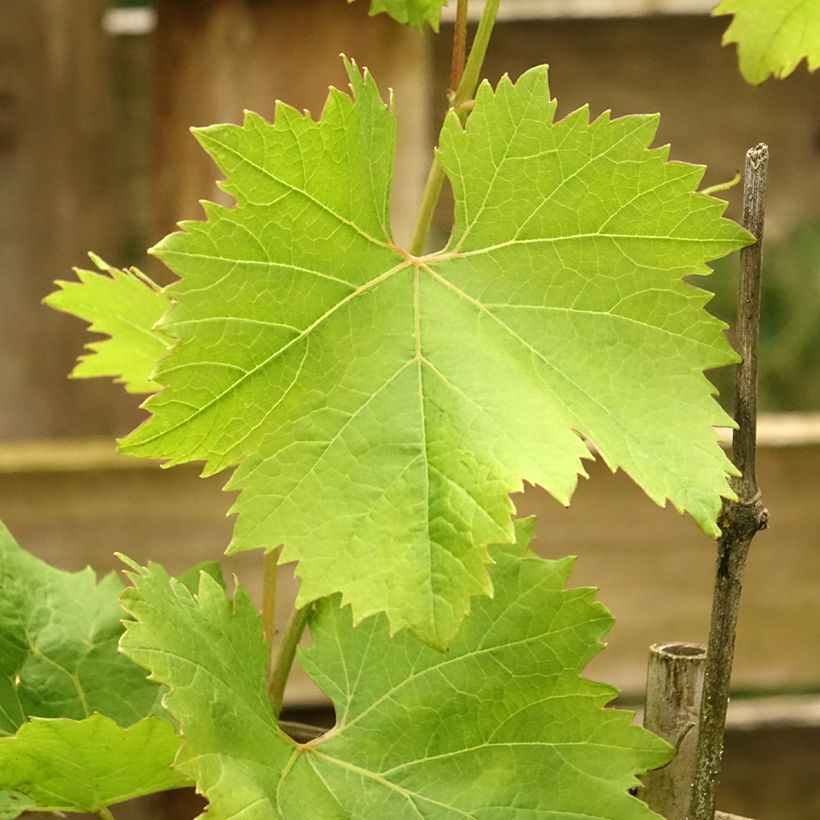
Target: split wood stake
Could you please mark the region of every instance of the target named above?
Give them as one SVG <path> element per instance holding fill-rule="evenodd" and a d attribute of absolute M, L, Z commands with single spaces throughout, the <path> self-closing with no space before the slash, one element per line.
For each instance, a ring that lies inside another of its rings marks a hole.
<path fill-rule="evenodd" d="M 688 816 L 689 820 L 714 820 L 717 789 L 719 784 L 725 724 L 743 572 L 751 541 L 756 533 L 767 526 L 768 513 L 762 503 L 755 472 L 757 401 L 757 349 L 760 308 L 761 258 L 768 157 L 768 147 L 761 143 L 747 151 L 744 175 L 743 225 L 757 240 L 755 244 L 743 249 L 740 256 L 741 269 L 738 293 L 737 341 L 742 359 L 736 370 L 736 400 L 735 417 L 738 427 L 733 433 L 732 460 L 742 475 L 732 480 L 732 487 L 738 498 L 724 503 L 719 522 L 722 532 L 718 545 L 716 576 L 701 709 L 695 773 Z"/>
<path fill-rule="evenodd" d="M 673 643 L 650 646 L 644 719 L 645 728 L 670 743 L 676 750 L 676 757 L 665 767 L 648 772 L 643 778 L 643 785 L 637 796 L 646 802 L 649 807 L 667 820 L 685 820 L 688 808 L 695 767 L 695 755 L 698 732 L 698 716 L 703 686 L 706 648 L 700 644 Z"/>

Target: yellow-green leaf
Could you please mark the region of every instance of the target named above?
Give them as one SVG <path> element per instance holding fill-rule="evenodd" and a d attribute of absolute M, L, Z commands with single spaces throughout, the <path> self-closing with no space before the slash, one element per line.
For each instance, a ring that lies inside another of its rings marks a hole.
<path fill-rule="evenodd" d="M 105 807 L 137 797 L 188 785 L 188 779 L 171 767 L 179 746 L 179 739 L 172 724 L 156 717 L 149 717 L 127 728 L 123 728 L 109 718 L 96 714 L 82 720 L 35 718 L 23 725 L 14 737 L 0 738 L 0 787 L 17 792 L 21 797 L 14 799 L 7 794 L 8 813 L 4 814 L 2 792 L 0 792 L 0 818 L 16 817 L 22 810 L 53 812 L 95 813 Z"/>
<path fill-rule="evenodd" d="M 395 120 L 371 77 L 348 65 L 353 96 L 332 89 L 320 121 L 279 104 L 274 125 L 251 113 L 242 126 L 215 126 L 198 132 L 199 141 L 221 166 L 236 208 L 206 204 L 207 222 L 188 222 L 154 250 L 182 279 L 169 290 L 175 303 L 161 327 L 179 341 L 155 373 L 164 389 L 145 404 L 153 416 L 121 444 L 125 452 L 177 462 L 204 460 L 207 474 L 240 465 L 228 487 L 242 490 L 231 551 L 283 545 L 282 561 L 299 561 L 300 604 L 341 591 L 356 620 L 385 611 L 394 630 L 409 627 L 434 646 L 446 646 L 461 625 L 473 596 L 490 594 L 488 545 L 513 539 L 510 495 L 531 480 L 568 504 L 592 443 L 609 466 L 627 471 L 654 501 L 688 512 L 710 536 L 733 468 L 719 447 L 714 425 L 730 425 L 702 371 L 737 361 L 718 322 L 703 309 L 710 296 L 682 279 L 710 272 L 705 263 L 749 243 L 749 234 L 721 216 L 726 203 L 696 192 L 704 167 L 668 161 L 668 149 L 650 149 L 658 121 L 654 115 L 590 121 L 585 108 L 557 122 L 543 67 L 480 89 L 465 129 L 452 114 L 443 128 L 439 156 L 456 193 L 456 226 L 446 249 L 416 258 L 393 243 L 388 206 L 395 145 Z"/>
<path fill-rule="evenodd" d="M 779 78 L 788 77 L 805 58 L 810 72 L 820 67 L 820 0 L 724 0 L 714 10 L 713 15 L 735 15 L 723 38 L 723 44 L 737 43 L 741 72 L 748 82 L 758 85 L 771 76 Z"/>
<path fill-rule="evenodd" d="M 371 0 L 370 7 L 370 14 L 386 13 L 399 23 L 411 25 L 419 29 L 423 29 L 425 24 L 429 24 L 434 31 L 438 31 L 441 8 L 447 5 L 448 0 Z M 355 0 L 348 0 L 349 4 Z"/>
<path fill-rule="evenodd" d="M 154 327 L 169 307 L 169 300 L 162 290 L 135 268 L 120 271 L 93 255 L 92 260 L 100 272 L 76 269 L 76 282 L 57 281 L 58 290 L 46 297 L 45 304 L 57 310 L 79 317 L 89 323 L 91 332 L 107 335 L 108 339 L 89 343 L 86 347 L 89 352 L 81 356 L 71 375 L 75 378 L 111 377 L 123 384 L 129 393 L 151 393 L 159 389 L 151 374 L 167 350 L 170 339 Z"/>

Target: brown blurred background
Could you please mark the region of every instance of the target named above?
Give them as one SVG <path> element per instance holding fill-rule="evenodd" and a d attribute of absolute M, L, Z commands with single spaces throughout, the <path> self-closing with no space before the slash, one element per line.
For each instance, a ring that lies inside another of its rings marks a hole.
<path fill-rule="evenodd" d="M 153 6 L 115 7 L 107 0 L 4 0 L 0 40 L 0 328 L 0 514 L 24 547 L 64 568 L 114 568 L 113 551 L 163 561 L 174 571 L 221 553 L 230 536 L 223 476 L 201 481 L 190 466 L 169 471 L 114 455 L 112 437 L 128 432 L 141 418 L 136 401 L 112 384 L 65 379 L 86 339 L 80 323 L 41 307 L 40 300 L 93 249 L 114 265 L 142 265 L 163 283 L 171 278 L 144 253 L 182 218 L 200 218 L 199 198 L 223 198 L 214 185 L 216 170 L 188 133 L 189 126 L 240 120 L 245 107 L 272 118 L 276 98 L 319 115 L 328 85 L 345 86 L 340 51 L 372 69 L 383 90 L 394 89 L 399 126 L 399 154 L 393 205 L 397 239 L 408 238 L 446 99 L 451 27 L 445 20 L 437 37 L 404 29 L 383 16 L 368 18 L 366 0 L 349 5 L 341 0 L 156 0 Z M 820 81 L 800 67 L 788 80 L 751 88 L 739 77 L 734 49 L 720 48 L 725 19 L 710 19 L 704 0 L 505 0 L 485 71 L 490 80 L 547 61 L 561 116 L 588 102 L 593 113 L 662 112 L 659 143 L 672 143 L 672 158 L 708 164 L 705 185 L 730 179 L 742 165 L 745 148 L 764 140 L 771 149 L 761 387 L 764 409 L 759 475 L 773 524 L 753 546 L 742 616 L 721 807 L 762 820 L 805 820 L 820 817 L 820 401 Z M 625 703 L 640 703 L 647 646 L 660 641 L 706 640 L 714 549 L 689 521 L 653 506 L 627 479 L 596 466 L 567 511 L 534 490 L 517 499 L 521 513 L 538 513 L 538 547 L 544 555 L 578 554 L 575 583 L 595 586 L 618 619 L 608 647 L 589 673 L 622 687 Z M 169 800 L 152 800 L 118 812 L 118 817 L 185 818 L 193 811 Z M 717 266 L 714 310 L 731 322 L 736 262 Z M 301 676 L 290 690 L 290 707 L 332 719 L 320 694 Z M 227 562 L 254 594 L 259 593 L 261 554 L 249 554 Z M 438 239 L 447 235 L 447 202 L 438 212 Z M 725 194 L 736 217 L 740 191 Z M 731 384 L 726 374 L 714 375 L 720 386 Z"/>

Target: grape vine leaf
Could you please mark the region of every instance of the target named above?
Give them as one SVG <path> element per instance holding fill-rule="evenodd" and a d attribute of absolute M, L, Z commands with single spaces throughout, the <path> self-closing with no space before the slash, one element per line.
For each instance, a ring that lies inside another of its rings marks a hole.
<path fill-rule="evenodd" d="M 187 779 L 171 768 L 179 746 L 179 740 L 172 723 L 156 717 L 148 717 L 125 729 L 98 713 L 79 721 L 65 718 L 34 718 L 23 725 L 15 736 L 0 738 L 0 784 L 7 788 L 5 800 L 0 792 L 0 819 L 13 818 L 27 810 L 96 813 L 102 808 L 137 797 L 186 785 Z M 8 794 L 9 790 L 23 796 L 14 799 Z"/>
<path fill-rule="evenodd" d="M 810 72 L 820 67 L 820 3 L 816 0 L 723 0 L 713 11 L 714 16 L 735 15 L 723 38 L 723 45 L 737 43 L 741 73 L 747 81 L 759 85 L 770 76 L 784 78 L 791 74 L 804 58 Z"/>
<path fill-rule="evenodd" d="M 198 130 L 197 138 L 225 172 L 235 208 L 205 203 L 206 222 L 187 222 L 153 251 L 182 278 L 170 288 L 174 302 L 161 327 L 179 342 L 155 373 L 165 389 L 145 402 L 153 416 L 120 444 L 123 452 L 178 462 L 204 459 L 206 474 L 239 464 L 227 488 L 242 490 L 231 552 L 284 543 L 281 561 L 299 560 L 300 604 L 341 591 L 356 621 L 385 610 L 394 630 L 409 627 L 434 646 L 447 646 L 465 617 L 471 596 L 490 594 L 487 545 L 512 540 L 510 493 L 522 490 L 522 478 L 543 486 L 561 503 L 568 504 L 592 441 L 609 467 L 626 470 L 654 501 L 688 512 L 711 535 L 734 468 L 720 449 L 713 425 L 731 425 L 702 370 L 737 361 L 719 322 L 702 309 L 710 296 L 681 279 L 710 272 L 705 263 L 753 241 L 739 226 L 721 217 L 726 203 L 695 191 L 705 168 L 668 160 L 668 148 L 650 149 L 658 117 L 590 118 L 584 108 L 556 123 L 544 66 L 480 90 L 465 129 L 451 113 L 443 127 L 439 157 L 456 193 L 456 226 L 445 250 L 414 258 L 391 241 L 388 203 L 395 144 L 395 121 L 370 75 L 347 63 L 353 96 L 332 89 L 319 122 L 280 103 L 274 125 L 249 112 L 243 126 L 224 125 Z"/>
<path fill-rule="evenodd" d="M 33 801 L 37 808 L 70 811 L 96 811 L 102 804 L 90 800 L 96 783 L 98 800 L 119 795 L 118 801 L 153 789 L 185 785 L 186 779 L 169 768 L 180 741 L 159 702 L 160 688 L 146 678 L 145 672 L 117 651 L 124 613 L 117 600 L 123 585 L 113 573 L 98 583 L 91 569 L 71 574 L 52 567 L 21 549 L 5 527 L 0 525 L 0 695 L 0 817 L 17 817 Z M 22 792 L 26 800 L 9 793 Z"/>
<path fill-rule="evenodd" d="M 123 611 L 117 600 L 123 585 L 113 573 L 97 582 L 92 569 L 71 574 L 52 567 L 20 548 L 6 528 L 0 523 L 0 649 L 0 736 L 14 733 L 30 717 L 83 719 L 96 712 L 106 715 L 126 727 L 159 709 L 160 688 L 147 680 L 142 670 L 116 651 L 122 628 Z"/>
<path fill-rule="evenodd" d="M 438 32 L 441 9 L 447 5 L 448 0 L 371 0 L 370 15 L 375 15 L 379 13 L 386 13 L 399 23 L 411 25 L 420 29 L 424 28 L 425 23 L 429 24 L 434 31 Z M 349 4 L 355 0 L 348 0 Z"/>
<path fill-rule="evenodd" d="M 125 270 L 114 268 L 92 253 L 91 258 L 100 272 L 76 269 L 77 282 L 57 281 L 58 289 L 44 299 L 45 304 L 59 311 L 68 313 L 90 322 L 90 332 L 108 335 L 108 339 L 87 344 L 88 353 L 80 357 L 71 378 L 115 377 L 131 393 L 152 393 L 160 387 L 151 379 L 151 373 L 167 351 L 169 339 L 154 327 L 169 307 L 168 297 L 162 290 L 136 268 Z"/>
<path fill-rule="evenodd" d="M 135 586 L 123 594 L 123 606 L 134 615 L 122 640 L 122 650 L 169 688 L 164 703 L 181 724 L 184 740 L 177 763 L 211 802 L 207 817 L 269 820 L 442 818 L 583 817 L 593 820 L 648 820 L 657 816 L 627 793 L 641 771 L 667 763 L 672 749 L 632 723 L 630 713 L 603 708 L 617 690 L 579 677 L 584 667 L 599 650 L 613 619 L 589 589 L 564 590 L 573 560 L 543 561 L 526 550 L 533 520 L 519 524 L 519 544 L 497 548 L 493 568 L 494 598 L 481 598 L 447 653 L 438 653 L 407 632 L 391 638 L 386 616 L 375 615 L 354 628 L 349 609 L 341 607 L 339 595 L 317 602 L 311 617 L 312 648 L 301 653 L 301 663 L 335 704 L 337 724 L 328 734 L 305 745 L 296 744 L 280 731 L 266 695 L 266 650 L 258 614 L 240 589 L 232 602 L 211 579 L 203 575 L 197 596 L 155 566 L 134 569 Z"/>
<path fill-rule="evenodd" d="M 18 791 L 0 789 L 0 820 L 13 820 L 22 814 L 27 811 L 32 811 L 36 809 L 36 803 L 27 795 Z"/>

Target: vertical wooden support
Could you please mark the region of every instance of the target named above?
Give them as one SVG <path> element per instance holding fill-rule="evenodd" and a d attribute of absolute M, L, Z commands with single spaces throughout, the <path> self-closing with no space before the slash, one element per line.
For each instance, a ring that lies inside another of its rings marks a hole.
<path fill-rule="evenodd" d="M 757 372 L 761 290 L 762 248 L 769 153 L 767 145 L 761 143 L 747 151 L 744 174 L 744 199 L 743 224 L 756 240 L 755 244 L 742 248 L 737 307 L 737 343 L 742 360 L 736 369 L 735 419 L 738 426 L 733 432 L 732 461 L 741 473 L 730 481 L 738 498 L 725 500 L 719 521 L 722 532 L 719 540 L 705 678 L 700 715 L 700 732 L 689 814 L 690 820 L 713 820 L 723 754 L 723 741 L 744 570 L 751 543 L 756 533 L 768 526 L 768 512 L 763 504 L 756 476 Z"/>
<path fill-rule="evenodd" d="M 155 40 L 157 123 L 156 166 L 157 238 L 174 228 L 176 222 L 184 218 L 202 219 L 198 199 L 206 198 L 225 203 L 231 201 L 214 186 L 219 172 L 187 131 L 192 126 L 241 121 L 243 109 L 251 109 L 271 120 L 277 98 L 299 109 L 308 108 L 316 119 L 320 114 L 330 84 L 346 90 L 347 82 L 339 55 L 343 53 L 372 71 L 385 98 L 393 88 L 399 128 L 398 160 L 393 191 L 394 223 L 398 241 L 408 241 L 431 153 L 429 116 L 431 48 L 429 38 L 382 15 L 368 17 L 368 2 L 349 4 L 335 0 L 268 0 L 262 3 L 251 0 L 157 0 L 158 21 Z"/>
<path fill-rule="evenodd" d="M 115 134 L 110 76 L 110 39 L 102 29 L 102 16 L 109 0 L 4 0 L 0 28 L 0 296 L 0 321 L 4 341 L 0 348 L 0 439 L 103 433 L 127 428 L 118 423 L 132 403 L 108 385 L 83 385 L 67 382 L 66 376 L 82 346 L 84 330 L 76 321 L 58 315 L 39 305 L 55 278 L 69 276 L 71 265 L 84 264 L 89 248 L 111 256 L 118 242 L 118 207 L 127 207 L 127 203 L 116 203 L 116 184 L 112 176 L 110 146 Z M 110 404 L 107 395 L 116 394 L 117 398 Z"/>
<path fill-rule="evenodd" d="M 703 685 L 706 650 L 702 645 L 685 643 L 652 645 L 648 667 L 644 724 L 647 729 L 670 743 L 677 751 L 676 757 L 665 767 L 649 772 L 643 779 L 644 784 L 638 795 L 654 810 L 668 820 L 686 820 L 695 766 L 695 755 L 698 732 L 698 715 Z"/>

